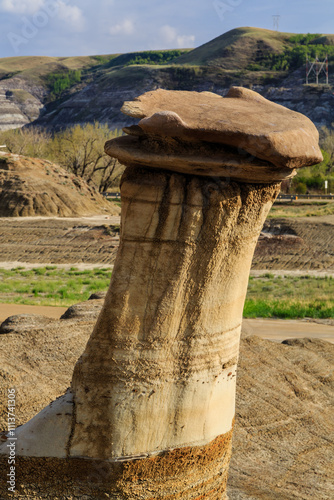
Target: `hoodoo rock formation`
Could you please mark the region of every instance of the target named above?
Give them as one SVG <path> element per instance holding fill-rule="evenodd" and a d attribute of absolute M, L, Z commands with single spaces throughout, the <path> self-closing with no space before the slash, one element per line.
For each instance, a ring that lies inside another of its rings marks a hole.
<path fill-rule="evenodd" d="M 128 135 L 108 142 L 105 150 L 127 166 L 121 182 L 122 206 L 121 241 L 108 294 L 92 335 L 74 370 L 71 389 L 16 431 L 18 463 L 24 471 L 19 483 L 33 496 L 28 479 L 39 471 L 40 485 L 37 498 L 66 495 L 91 498 L 170 500 L 226 499 L 226 487 L 235 409 L 235 387 L 242 314 L 253 252 L 265 218 L 280 188 L 280 181 L 293 175 L 295 168 L 321 161 L 317 130 L 307 118 L 267 101 L 254 92 L 234 87 L 225 98 L 209 93 L 154 91 L 124 105 L 123 112 L 141 119 L 139 125 L 125 129 Z M 7 451 L 5 442 L 0 448 L 4 458 Z"/>

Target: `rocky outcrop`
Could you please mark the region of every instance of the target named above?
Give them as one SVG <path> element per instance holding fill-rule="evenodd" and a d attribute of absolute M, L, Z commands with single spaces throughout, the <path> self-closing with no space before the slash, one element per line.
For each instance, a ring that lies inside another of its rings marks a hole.
<path fill-rule="evenodd" d="M 18 78 L 9 78 L 0 81 L 0 131 L 8 130 L 22 127 L 34 121 L 39 118 L 44 108 L 44 101 L 46 93 L 42 86 L 35 88 L 32 83 L 30 84 L 25 80 Z"/>
<path fill-rule="evenodd" d="M 116 215 L 120 210 L 114 204 L 107 201 L 92 187 L 87 184 L 83 179 L 68 172 L 59 166 L 46 160 L 37 159 L 6 153 L 0 153 L 0 216 L 4 217 L 27 216 L 56 216 L 63 217 L 84 216 L 104 213 Z"/>
<path fill-rule="evenodd" d="M 6 319 L 0 326 L 0 335 L 5 334 L 22 333 L 28 330 L 28 331 L 35 328 L 44 328 L 55 320 L 46 316 L 33 314 L 21 314 L 19 315 L 11 316 Z"/>
<path fill-rule="evenodd" d="M 140 119 L 139 127 L 147 136 L 162 137 L 165 143 L 167 137 L 190 142 L 192 147 L 198 142 L 201 147 L 203 142 L 228 146 L 239 149 L 229 152 L 236 154 L 235 163 L 239 164 L 242 150 L 251 155 L 271 163 L 271 173 L 274 174 L 272 164 L 279 168 L 291 169 L 314 164 L 323 160 L 318 145 L 318 136 L 315 126 L 305 117 L 269 101 L 253 91 L 240 87 L 232 87 L 224 98 L 209 92 L 196 93 L 192 92 L 174 92 L 162 90 L 147 93 L 130 103 L 125 102 L 122 109 L 124 113 Z M 259 180 L 255 177 L 253 161 L 249 157 L 247 162 L 252 164 L 253 181 Z M 207 175 L 207 171 L 197 172 L 192 169 L 188 171 L 200 175 Z M 224 149 L 221 153 L 221 164 L 225 153 Z M 217 172 L 218 176 L 223 176 L 223 172 Z M 162 168 L 165 160 L 161 157 Z M 206 161 L 202 159 L 202 163 L 206 166 Z M 110 147 L 115 143 L 111 140 Z M 126 131 L 131 134 L 131 128 Z M 148 160 L 148 166 L 152 161 Z"/>
<path fill-rule="evenodd" d="M 53 492 L 59 475 L 72 493 L 77 495 L 78 487 L 84 494 L 106 494 L 115 499 L 138 498 L 222 499 L 226 497 L 226 485 L 234 420 L 236 374 L 243 307 L 253 253 L 265 218 L 280 188 L 279 182 L 302 164 L 321 157 L 317 144 L 317 133 L 308 120 L 280 108 L 292 143 L 286 138 L 286 149 L 282 155 L 284 132 L 279 118 L 269 134 L 265 136 L 275 117 L 276 106 L 263 102 L 269 109 L 265 118 L 259 113 L 261 126 L 256 127 L 260 96 L 233 88 L 229 98 L 220 103 L 221 97 L 210 94 L 193 95 L 192 107 L 202 119 L 203 127 L 189 121 L 187 100 L 182 108 L 182 95 L 173 93 L 166 101 L 160 92 L 148 97 L 144 115 L 154 121 L 156 105 L 165 118 L 171 111 L 177 123 L 174 132 L 168 127 L 146 128 L 140 123 L 120 145 L 119 138 L 107 143 L 106 151 L 115 155 L 114 145 L 125 152 L 129 143 L 128 160 L 118 155 L 127 167 L 121 182 L 122 206 L 121 239 L 110 286 L 103 308 L 84 352 L 74 370 L 71 390 L 16 431 L 19 445 L 18 450 L 27 474 L 42 465 Z M 186 174 L 165 165 L 164 157 L 172 146 L 170 137 L 178 143 L 176 152 L 202 146 L 206 148 L 200 174 L 189 159 L 185 161 Z M 230 165 L 229 177 L 223 169 L 219 176 L 210 176 L 210 147 L 216 152 L 221 147 L 221 167 L 225 168 L 225 146 L 236 160 Z M 234 133 L 240 117 L 232 112 L 223 114 L 223 108 L 233 110 L 233 101 L 241 116 L 244 108 L 244 119 L 250 119 L 253 108 L 254 131 L 259 131 L 256 140 L 249 140 L 247 130 Z M 247 169 L 245 160 L 238 161 L 238 148 L 266 157 L 263 172 L 254 164 L 254 182 L 248 179 L 253 166 Z M 161 169 L 157 167 L 155 154 L 143 167 L 136 151 L 146 154 L 148 141 L 161 157 Z M 225 120 L 224 129 L 209 118 L 216 102 Z M 127 113 L 139 117 L 140 99 L 126 106 Z M 96 469 L 104 471 L 95 487 L 89 479 Z M 298 140 L 303 144 L 305 130 L 308 136 L 311 152 L 305 147 L 298 150 Z M 177 114 L 173 107 L 174 97 L 180 104 Z M 268 178 L 269 168 L 273 172 L 274 182 Z M 135 154 L 131 148 L 136 141 Z"/>

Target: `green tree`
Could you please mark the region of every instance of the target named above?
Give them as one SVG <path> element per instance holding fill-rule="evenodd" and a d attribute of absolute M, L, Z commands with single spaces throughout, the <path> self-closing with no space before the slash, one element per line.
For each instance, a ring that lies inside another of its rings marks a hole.
<path fill-rule="evenodd" d="M 22 128 L 5 131 L 0 133 L 0 143 L 6 145 L 8 151 L 11 153 L 33 157 L 39 158 L 43 158 L 47 157 L 48 151 L 52 138 L 51 134 L 41 128 L 35 127 L 30 127 L 28 128 Z"/>

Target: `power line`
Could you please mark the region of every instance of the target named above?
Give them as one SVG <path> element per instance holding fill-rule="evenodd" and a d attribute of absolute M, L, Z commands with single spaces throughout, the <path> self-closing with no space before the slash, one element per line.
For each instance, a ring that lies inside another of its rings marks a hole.
<path fill-rule="evenodd" d="M 274 30 L 279 31 L 279 27 L 280 17 L 282 16 L 278 15 L 274 15 L 272 16 L 273 18 L 273 24 Z"/>
<path fill-rule="evenodd" d="M 329 80 L 329 71 L 328 58 L 327 54 L 326 57 L 324 61 L 320 61 L 317 55 L 314 61 L 313 62 L 308 59 L 308 56 L 306 56 L 306 84 L 310 83 L 309 82 L 309 76 L 314 73 L 316 81 L 316 85 L 319 85 L 319 77 L 323 73 L 326 77 L 326 83 L 328 86 Z"/>

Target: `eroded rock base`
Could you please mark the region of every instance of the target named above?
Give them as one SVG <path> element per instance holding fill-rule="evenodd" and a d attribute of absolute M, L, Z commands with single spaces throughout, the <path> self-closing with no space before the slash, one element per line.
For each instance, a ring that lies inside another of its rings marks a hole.
<path fill-rule="evenodd" d="M 114 500 L 175 500 L 224 500 L 232 443 L 232 431 L 218 437 L 206 446 L 175 449 L 150 458 L 114 463 L 99 460 L 17 457 L 16 468 L 16 494 L 8 492 L 6 483 L 0 483 L 0 499 L 23 498 L 28 500 L 47 499 L 99 499 L 108 498 Z M 0 456 L 0 470 L 8 468 L 7 457 Z"/>

